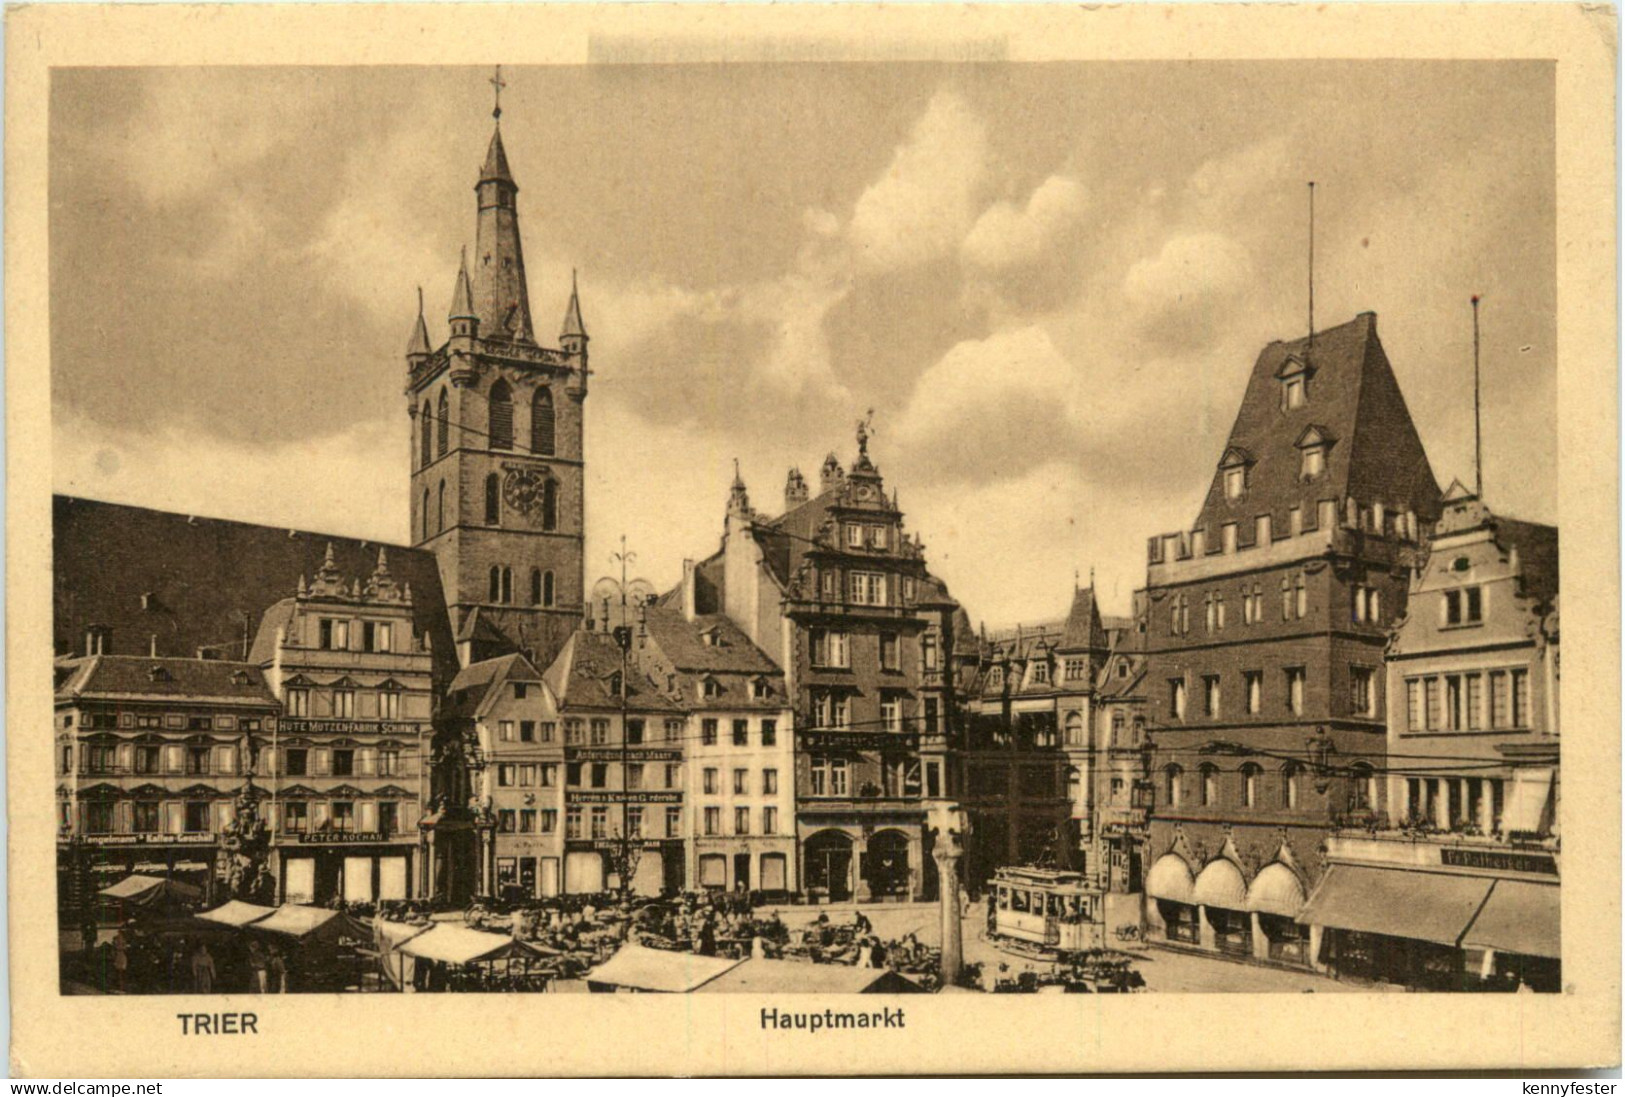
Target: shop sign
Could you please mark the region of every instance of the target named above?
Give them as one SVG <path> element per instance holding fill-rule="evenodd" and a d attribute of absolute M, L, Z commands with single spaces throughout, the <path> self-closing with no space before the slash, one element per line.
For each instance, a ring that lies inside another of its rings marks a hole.
<path fill-rule="evenodd" d="M 565 758 L 570 761 L 603 762 L 618 762 L 624 760 L 634 762 L 679 762 L 683 759 L 681 750 L 629 747 L 624 752 L 619 748 L 594 748 L 566 747 Z"/>
<path fill-rule="evenodd" d="M 920 737 L 914 733 L 819 731 L 798 731 L 801 746 L 804 750 L 815 751 L 864 750 L 889 751 L 917 751 Z"/>
<path fill-rule="evenodd" d="M 1441 847 L 1440 852 L 1442 864 L 1447 866 L 1552 875 L 1557 875 L 1557 865 L 1550 854 L 1534 852 L 1522 852 L 1456 847 Z"/>
<path fill-rule="evenodd" d="M 281 722 L 281 732 L 286 733 L 354 734 L 389 734 L 416 735 L 421 732 L 423 725 L 416 723 L 377 721 L 354 721 L 318 720 L 284 717 Z"/>
<path fill-rule="evenodd" d="M 85 844 L 94 846 L 107 845 L 212 845 L 217 841 L 216 837 L 213 833 L 190 834 L 160 834 L 142 833 L 140 834 L 103 834 L 82 836 L 82 840 Z"/>
<path fill-rule="evenodd" d="M 617 852 L 622 848 L 621 839 L 605 838 L 592 840 L 570 840 L 565 843 L 567 851 L 588 851 L 586 850 Z M 644 851 L 657 852 L 681 852 L 683 845 L 683 839 L 643 839 L 630 840 L 627 844 Z"/>
<path fill-rule="evenodd" d="M 682 804 L 682 792 L 614 792 L 566 791 L 567 802 L 585 804 Z"/>
<path fill-rule="evenodd" d="M 388 835 L 381 832 L 317 832 L 317 833 L 299 833 L 300 844 L 348 844 L 385 842 L 396 836 Z"/>

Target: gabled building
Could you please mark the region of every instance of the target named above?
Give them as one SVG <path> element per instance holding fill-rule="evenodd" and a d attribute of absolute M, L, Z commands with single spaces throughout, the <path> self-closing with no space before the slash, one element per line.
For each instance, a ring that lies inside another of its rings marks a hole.
<path fill-rule="evenodd" d="M 562 737 L 564 768 L 563 890 L 569 894 L 621 889 L 624 875 L 632 891 L 645 895 L 679 891 L 687 887 L 684 777 L 685 711 L 630 655 L 637 640 L 635 625 L 624 650 L 605 619 L 573 632 L 557 658 L 543 673 L 543 704 L 555 706 Z"/>
<path fill-rule="evenodd" d="M 1270 343 L 1259 355 L 1200 513 L 1187 530 L 1150 539 L 1144 602 L 1147 726 L 1155 745 L 1156 806 L 1150 829 L 1147 911 L 1155 938 L 1252 958 L 1308 963 L 1306 933 L 1295 919 L 1323 870 L 1322 844 L 1345 812 L 1378 809 L 1387 724 L 1383 661 L 1388 628 L 1405 610 L 1410 574 L 1441 504 L 1439 490 L 1378 334 L 1374 313 L 1295 341 Z"/>
<path fill-rule="evenodd" d="M 255 756 L 256 770 L 264 775 L 269 797 L 259 813 L 272 832 L 271 866 L 279 898 L 292 902 L 400 900 L 432 894 L 425 834 L 419 829 L 429 801 L 434 708 L 433 654 L 427 638 L 414 630 L 414 592 L 391 572 L 388 549 L 379 548 L 366 574 L 344 573 L 331 547 L 309 581 L 299 575 L 295 594 L 272 605 L 261 618 L 250 656 L 283 706 L 281 723 Z"/>
<path fill-rule="evenodd" d="M 549 897 L 562 892 L 564 751 L 557 706 L 540 674 L 524 655 L 515 653 L 472 664 L 457 675 L 442 711 L 442 725 L 455 729 L 468 746 L 479 851 L 478 860 L 468 865 L 447 864 L 447 871 L 472 870 L 470 884 L 478 895 L 500 897 Z"/>
<path fill-rule="evenodd" d="M 85 906 L 99 889 L 133 872 L 172 878 L 210 895 L 223 888 L 216 867 L 216 847 L 266 743 L 275 732 L 279 704 L 258 667 L 244 662 L 107 654 L 59 658 L 55 668 L 55 735 L 59 902 L 65 911 Z"/>
<path fill-rule="evenodd" d="M 1440 989 L 1525 986 L 1548 991 L 1560 990 L 1560 946 L 1558 529 L 1497 516 L 1456 482 L 1445 495 L 1443 512 L 1410 587 L 1405 613 L 1393 626 L 1387 661 L 1386 805 L 1347 817 L 1326 841 L 1329 870 L 1300 918 L 1310 927 L 1314 963 L 1344 975 Z"/>
<path fill-rule="evenodd" d="M 794 890 L 798 878 L 795 821 L 794 716 L 783 673 L 726 614 L 692 614 L 692 602 L 684 610 L 652 605 L 644 613 L 645 639 L 633 649 L 639 666 L 686 712 L 682 748 L 687 800 L 688 850 L 686 878 L 699 888 L 753 892 L 781 899 Z M 651 778 L 659 767 L 648 767 L 646 774 Z"/>
<path fill-rule="evenodd" d="M 795 834 L 800 845 L 798 889 L 824 901 L 926 898 L 937 893 L 932 811 L 950 803 L 948 742 L 954 697 L 951 661 L 957 604 L 925 565 L 924 546 L 904 529 L 903 513 L 868 454 L 866 433 L 860 426 L 857 458 L 849 474 L 832 453 L 824 462 L 816 495 L 796 469 L 787 478 L 784 512 L 775 518 L 757 512 L 737 474 L 729 495 L 721 551 L 697 565 L 686 562 L 683 585 L 662 600 L 667 607 L 692 605 L 694 614 L 724 613 L 783 671 L 795 723 Z"/>

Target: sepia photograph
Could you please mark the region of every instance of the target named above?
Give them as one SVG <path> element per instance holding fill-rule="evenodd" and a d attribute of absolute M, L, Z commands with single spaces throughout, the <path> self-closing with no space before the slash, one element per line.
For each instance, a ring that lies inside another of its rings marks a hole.
<path fill-rule="evenodd" d="M 464 61 L 53 64 L 41 86 L 43 218 L 39 492 L 50 505 L 33 584 L 49 576 L 49 614 L 9 624 L 13 649 L 51 644 L 50 753 L 12 754 L 10 783 L 52 789 L 54 879 L 39 874 L 25 916 L 52 920 L 57 997 L 186 1000 L 187 1035 L 237 1032 L 261 995 L 356 996 L 504 994 L 547 1017 L 557 994 L 758 995 L 761 1031 L 901 1025 L 907 997 L 812 1010 L 807 995 L 944 996 L 983 1017 L 982 995 L 1365 995 L 1371 1009 L 1420 1007 L 1416 995 L 1572 997 L 1592 956 L 1562 929 L 1595 916 L 1617 960 L 1618 905 L 1577 913 L 1565 884 L 1565 801 L 1558 480 L 1588 468 L 1618 493 L 1612 455 L 1575 455 L 1560 421 L 1560 72 L 1553 56 L 1013 59 L 991 39 L 962 38 L 958 56 L 847 59 L 830 47 L 711 60 L 691 41 L 602 33 L 584 64 L 535 63 L 497 43 Z M 1617 754 L 1617 695 L 1577 728 Z M 1617 609 L 1615 574 L 1590 580 Z"/>

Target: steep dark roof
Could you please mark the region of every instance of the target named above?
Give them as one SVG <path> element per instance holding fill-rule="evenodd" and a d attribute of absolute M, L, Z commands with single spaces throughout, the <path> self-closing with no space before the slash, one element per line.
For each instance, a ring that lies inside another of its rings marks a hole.
<path fill-rule="evenodd" d="M 1221 525 L 1236 521 L 1239 542 L 1250 545 L 1255 535 L 1255 517 L 1269 513 L 1275 531 L 1285 531 L 1293 505 L 1312 517 L 1317 500 L 1352 496 L 1364 506 L 1379 501 L 1391 509 L 1407 505 L 1426 521 L 1438 516 L 1440 491 L 1376 330 L 1376 315 L 1364 312 L 1351 321 L 1307 338 L 1268 344 L 1257 360 L 1223 454 L 1239 452 L 1250 460 L 1246 491 L 1239 500 L 1226 499 L 1222 474 L 1217 469 L 1194 529 L 1208 529 L 1208 546 L 1217 545 Z M 1323 474 L 1307 484 L 1300 479 L 1302 455 L 1299 443 L 1311 426 L 1332 437 Z M 1307 363 L 1310 372 L 1305 405 L 1291 409 L 1283 408 L 1281 375 L 1296 368 L 1295 363 Z"/>
<path fill-rule="evenodd" d="M 728 672 L 778 675 L 781 669 L 726 615 L 718 613 L 696 615 L 694 622 L 687 621 L 679 611 L 656 606 L 646 612 L 646 625 L 650 640 L 658 645 L 676 670 L 683 672 Z M 716 644 L 707 644 L 704 633 L 715 629 Z"/>
<path fill-rule="evenodd" d="M 621 653 L 609 633 L 582 628 L 574 631 L 555 661 L 541 676 L 564 710 L 577 709 L 616 710 L 620 703 L 618 695 L 612 691 L 610 676 L 621 669 Z M 662 695 L 634 662 L 629 660 L 627 664 L 626 692 L 628 709 L 632 711 L 681 711 L 674 703 Z"/>
<path fill-rule="evenodd" d="M 1092 587 L 1076 590 L 1058 647 L 1060 651 L 1084 651 L 1094 649 L 1104 650 L 1107 646 L 1107 639 Z"/>
<path fill-rule="evenodd" d="M 96 697 L 208 698 L 274 705 L 276 700 L 258 667 L 234 661 L 107 655 L 99 655 L 73 660 L 73 670 L 57 689 L 58 698 Z"/>
<path fill-rule="evenodd" d="M 58 654 L 81 650 L 87 626 L 110 627 L 112 654 L 146 652 L 154 634 L 161 655 L 191 657 L 201 648 L 216 648 L 239 656 L 265 613 L 294 592 L 301 574 L 309 578 L 321 567 L 329 544 L 341 573 L 365 580 L 376 567 L 379 542 L 209 518 L 60 495 L 53 497 L 53 648 Z M 429 551 L 388 544 L 391 573 L 412 590 L 414 631 L 430 635 L 437 684 L 449 682 L 457 670 L 455 647 L 436 560 Z"/>
<path fill-rule="evenodd" d="M 492 688 L 510 681 L 540 683 L 543 677 L 523 654 L 515 653 L 477 662 L 459 671 L 449 688 L 446 701 L 442 708 L 442 717 L 473 717 Z"/>
<path fill-rule="evenodd" d="M 1552 602 L 1557 597 L 1559 589 L 1559 539 L 1557 527 L 1496 516 L 1493 520 L 1497 543 L 1505 549 L 1517 548 L 1522 578 L 1522 590 L 1542 603 Z"/>
<path fill-rule="evenodd" d="M 289 597 L 276 602 L 262 615 L 254 637 L 248 661 L 257 665 L 263 666 L 273 661 L 276 654 L 277 630 L 288 626 L 294 617 L 297 603 L 295 598 Z"/>

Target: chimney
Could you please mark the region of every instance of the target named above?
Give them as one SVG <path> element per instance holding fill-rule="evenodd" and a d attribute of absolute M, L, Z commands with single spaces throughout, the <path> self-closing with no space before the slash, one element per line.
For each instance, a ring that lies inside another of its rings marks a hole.
<path fill-rule="evenodd" d="M 697 592 L 696 588 L 697 576 L 695 560 L 686 557 L 683 561 L 682 594 L 682 610 L 686 621 L 693 621 L 697 614 Z"/>
<path fill-rule="evenodd" d="M 84 655 L 104 655 L 111 654 L 111 629 L 106 626 L 93 624 L 86 626 Z"/>

